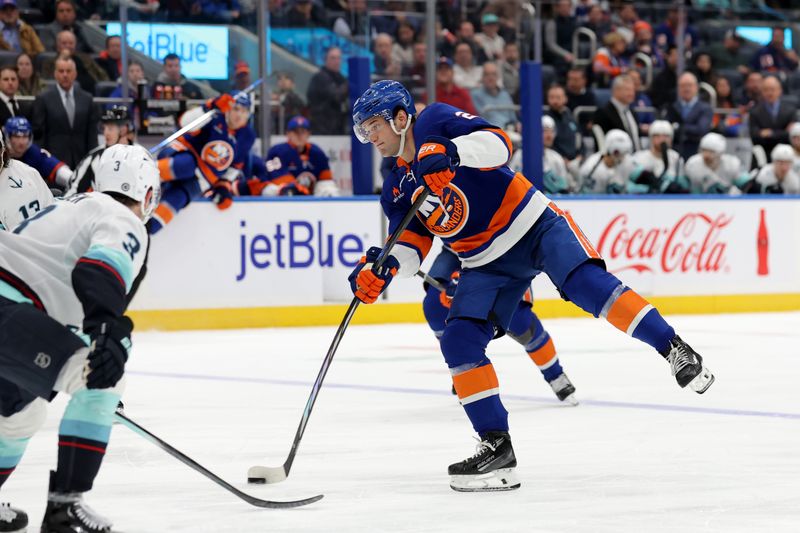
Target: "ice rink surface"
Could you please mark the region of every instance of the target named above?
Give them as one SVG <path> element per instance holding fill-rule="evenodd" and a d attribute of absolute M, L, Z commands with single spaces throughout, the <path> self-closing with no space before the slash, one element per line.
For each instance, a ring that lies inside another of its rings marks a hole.
<path fill-rule="evenodd" d="M 647 346 L 629 338 L 603 321 L 588 319 L 545 320 L 567 372 L 577 389 L 580 407 L 561 406 L 522 349 L 506 337 L 491 343 L 489 352 L 499 376 L 519 465 L 520 491 L 463 495 L 448 488 L 447 465 L 474 453 L 470 424 L 450 391 L 449 374 L 426 325 L 350 326 L 329 372 L 288 480 L 272 486 L 246 486 L 247 467 L 256 464 L 279 466 L 286 457 L 312 384 L 336 327 L 136 334 L 125 401 L 128 415 L 237 486 L 266 499 L 285 500 L 325 493 L 323 501 L 297 510 L 262 510 L 248 506 L 122 426 L 115 427 L 103 469 L 87 502 L 124 532 L 528 532 L 800 532 L 800 313 L 668 317 L 680 335 L 705 357 L 718 380 L 703 397 L 677 387 L 665 362 Z M 31 514 L 32 531 L 36 531 L 44 508 L 48 469 L 55 465 L 58 421 L 66 401 L 55 400 L 45 427 L 32 441 L 20 467 L 3 488 L 3 498 Z"/>

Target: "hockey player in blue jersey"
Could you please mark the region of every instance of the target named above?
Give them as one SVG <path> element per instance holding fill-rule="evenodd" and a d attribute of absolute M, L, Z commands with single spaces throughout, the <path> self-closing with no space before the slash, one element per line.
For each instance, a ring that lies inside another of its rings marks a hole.
<path fill-rule="evenodd" d="M 558 399 L 574 406 L 578 403 L 574 395 L 576 389 L 563 370 L 552 339 L 533 310 L 532 290 L 528 289 L 513 314 L 507 333 L 511 338 L 523 346 L 529 357 L 538 368 Z M 447 288 L 444 292 L 426 283 L 423 285 L 426 292 L 423 302 L 423 311 L 427 322 L 437 339 L 441 339 L 445 329 L 447 316 L 460 278 L 460 261 L 455 253 L 444 246 L 428 272 L 428 276 L 438 281 Z"/>
<path fill-rule="evenodd" d="M 19 116 L 9 118 L 3 128 L 6 142 L 11 158 L 19 160 L 38 171 L 41 176 L 51 187 L 59 189 L 66 189 L 73 171 L 68 166 L 37 145 L 32 140 L 32 127 L 27 118 Z"/>
<path fill-rule="evenodd" d="M 237 186 L 237 193 L 241 195 L 283 196 L 312 195 L 325 197 L 338 196 L 339 191 L 333 179 L 327 155 L 319 146 L 310 142 L 311 124 L 306 117 L 299 115 L 290 119 L 287 125 L 287 142 L 274 145 L 270 149 L 265 160 L 252 156 L 252 178 L 240 180 Z"/>
<path fill-rule="evenodd" d="M 460 491 L 510 490 L 521 486 L 515 475 L 516 460 L 510 439 L 507 412 L 500 400 L 498 378 L 485 351 L 490 340 L 507 332 L 513 315 L 533 277 L 544 271 L 565 298 L 596 317 L 603 317 L 620 330 L 652 346 L 667 361 L 678 384 L 703 394 L 715 379 L 696 352 L 680 338 L 652 305 L 605 270 L 605 263 L 572 219 L 521 175 L 507 168 L 512 146 L 504 132 L 476 116 L 445 104 L 435 102 L 417 116 L 410 93 L 397 81 L 381 81 L 372 85 L 353 105 L 354 132 L 363 143 L 372 143 L 383 157 L 397 156 L 397 164 L 384 182 L 381 204 L 389 222 L 388 231 L 394 232 L 424 187 L 431 192 L 379 269 L 372 268 L 382 249 L 371 247 L 348 278 L 355 296 L 365 303 L 374 303 L 395 276 L 414 276 L 431 245 L 433 236 L 437 236 L 460 257 L 462 272 L 452 301 L 440 345 L 460 400 L 480 440 L 476 454 L 448 468 L 451 488 Z"/>
<path fill-rule="evenodd" d="M 155 233 L 172 220 L 177 212 L 184 208 L 194 199 L 205 193 L 209 196 L 219 209 L 226 209 L 231 205 L 234 193 L 234 185 L 241 176 L 250 176 L 250 152 L 256 136 L 255 132 L 249 124 L 252 102 L 250 94 L 235 91 L 210 100 L 203 106 L 187 111 L 181 118 L 181 124 L 185 125 L 209 110 L 214 109 L 220 110 L 207 124 L 178 138 L 159 154 L 158 164 L 162 182 L 163 193 L 161 202 L 156 209 L 148 226 L 150 233 Z"/>

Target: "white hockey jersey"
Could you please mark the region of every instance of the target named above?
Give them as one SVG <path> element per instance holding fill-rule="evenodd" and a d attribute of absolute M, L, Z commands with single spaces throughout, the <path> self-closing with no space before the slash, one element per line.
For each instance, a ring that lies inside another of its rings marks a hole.
<path fill-rule="evenodd" d="M 632 157 L 635 163 L 640 166 L 644 170 L 652 172 L 657 177 L 661 176 L 664 169 L 664 163 L 661 157 L 656 155 L 649 149 L 645 150 L 640 150 L 634 153 Z M 668 149 L 667 153 L 668 167 L 665 176 L 670 176 L 674 177 L 678 176 L 680 171 L 679 166 L 680 155 L 674 149 Z"/>
<path fill-rule="evenodd" d="M 130 209 L 104 193 L 92 192 L 57 201 L 17 226 L 13 232 L 0 232 L 0 295 L 13 300 L 34 303 L 33 298 L 37 299 L 48 315 L 77 332 L 82 330 L 84 316 L 83 307 L 72 286 L 72 273 L 78 262 L 101 263 L 103 267 L 111 270 L 124 286 L 127 293 L 143 265 L 147 246 L 147 235 L 144 224 Z M 27 286 L 24 292 L 14 285 L 14 276 Z M 28 288 L 33 294 L 26 294 Z"/>
<path fill-rule="evenodd" d="M 705 162 L 701 154 L 696 154 L 690 157 L 685 166 L 685 173 L 691 184 L 691 192 L 696 193 L 718 192 L 723 189 L 726 193 L 733 187 L 746 180 L 746 174 L 742 172 L 740 159 L 732 154 L 722 153 L 719 164 L 715 169 L 710 168 Z"/>
<path fill-rule="evenodd" d="M 7 167 L 0 170 L 0 229 L 12 229 L 24 220 L 34 215 L 54 202 L 54 197 L 44 180 L 36 170 L 18 160 L 11 159 Z"/>
<path fill-rule="evenodd" d="M 563 158 L 559 153 L 552 149 L 545 147 L 543 151 L 543 168 L 545 192 L 551 194 L 566 190 L 570 192 L 577 192 L 577 187 L 576 180 L 567 168 Z M 516 172 L 523 172 L 522 165 L 522 149 L 515 149 L 511 159 L 508 164 L 510 168 Z"/>
<path fill-rule="evenodd" d="M 779 182 L 775 174 L 773 164 L 769 163 L 763 167 L 758 171 L 755 180 L 760 185 L 762 192 L 767 187 L 778 184 Z M 784 194 L 800 194 L 800 176 L 791 169 L 780 183 L 780 184 Z"/>
<path fill-rule="evenodd" d="M 626 155 L 620 164 L 610 168 L 601 160 L 602 154 L 598 152 L 590 155 L 581 166 L 579 173 L 580 189 L 583 193 L 594 194 L 605 194 L 611 192 L 626 192 L 629 180 L 637 166 L 630 155 Z"/>

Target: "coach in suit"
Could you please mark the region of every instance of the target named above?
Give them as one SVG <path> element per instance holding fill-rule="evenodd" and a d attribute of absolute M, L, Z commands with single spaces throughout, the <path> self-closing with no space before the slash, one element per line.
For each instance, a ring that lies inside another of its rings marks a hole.
<path fill-rule="evenodd" d="M 750 110 L 749 124 L 750 134 L 754 145 L 761 145 L 768 155 L 772 150 L 778 143 L 789 143 L 788 127 L 794 121 L 797 110 L 795 106 L 781 101 L 782 89 L 780 81 L 775 76 L 768 76 L 761 82 L 761 101 Z"/>
<path fill-rule="evenodd" d="M 31 106 L 30 102 L 21 102 L 17 99 L 19 86 L 19 82 L 16 67 L 10 66 L 0 67 L 0 126 L 1 128 L 10 117 L 19 116 L 23 116 L 30 119 L 31 115 Z"/>
<path fill-rule="evenodd" d="M 51 152 L 51 154 L 72 168 L 92 149 L 97 147 L 99 111 L 93 103 L 92 96 L 78 87 L 75 83 L 77 74 L 74 60 L 67 56 L 61 56 L 56 61 L 55 70 L 56 85 L 37 96 L 34 103 L 33 120 L 34 135 L 42 147 Z"/>
<path fill-rule="evenodd" d="M 684 72 L 678 79 L 678 99 L 667 107 L 664 118 L 675 126 L 674 139 L 675 137 L 674 148 L 685 160 L 698 153 L 700 139 L 711 130 L 712 125 L 713 111 L 709 104 L 699 99 L 699 88 L 697 78 L 691 72 Z"/>
<path fill-rule="evenodd" d="M 621 74 L 614 78 L 611 89 L 611 98 L 605 105 L 597 109 L 592 118 L 593 124 L 600 127 L 604 134 L 613 129 L 625 131 L 631 138 L 635 151 L 641 150 L 638 125 L 635 117 L 630 108 L 635 99 L 635 86 L 632 78 L 625 74 Z M 596 146 L 601 146 L 599 139 L 595 138 Z"/>

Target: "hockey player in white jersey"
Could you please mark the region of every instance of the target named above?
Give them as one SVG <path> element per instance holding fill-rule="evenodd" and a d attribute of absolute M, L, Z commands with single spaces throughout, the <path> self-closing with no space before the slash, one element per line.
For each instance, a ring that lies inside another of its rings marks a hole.
<path fill-rule="evenodd" d="M 111 533 L 111 524 L 85 504 L 81 495 L 91 489 L 109 439 L 113 416 L 123 388 L 123 377 L 133 323 L 125 316 L 126 296 L 143 263 L 147 238 L 144 224 L 158 202 L 160 182 L 156 163 L 143 147 L 118 145 L 104 152 L 91 192 L 59 200 L 17 226 L 13 232 L 0 232 L 0 486 L 12 474 L 23 454 L 29 440 L 44 422 L 46 405 L 59 391 L 72 396 L 60 422 L 57 469 L 51 473 L 47 506 L 41 529 L 41 533 Z M 24 531 L 28 519 L 23 512 L 4 505 L 0 521 L 0 531 Z"/>
<path fill-rule="evenodd" d="M 574 178 L 567 168 L 564 159 L 559 153 L 552 149 L 556 134 L 556 127 L 554 119 L 547 115 L 543 115 L 541 120 L 544 146 L 543 155 L 543 183 L 545 191 L 549 194 L 564 194 L 577 191 L 577 184 Z M 516 149 L 509 163 L 510 168 L 518 172 L 522 172 L 522 149 Z"/>
<path fill-rule="evenodd" d="M 54 197 L 47 185 L 36 170 L 18 160 L 8 159 L 3 162 L 0 172 L 0 230 L 11 230 L 20 223 L 47 207 L 54 202 Z M 3 154 L 7 154 L 1 137 L 0 140 L 0 150 Z"/>
<path fill-rule="evenodd" d="M 672 125 L 666 120 L 656 120 L 650 126 L 648 132 L 650 148 L 637 151 L 632 157 L 637 166 L 643 171 L 649 171 L 655 178 L 655 182 L 658 187 L 659 191 L 650 191 L 646 189 L 647 184 L 637 186 L 643 192 L 664 192 L 675 193 L 688 192 L 689 188 L 687 180 L 682 174 L 680 154 L 672 148 L 674 132 Z"/>
<path fill-rule="evenodd" d="M 750 179 L 747 173 L 742 170 L 741 161 L 734 155 L 725 153 L 726 147 L 726 141 L 724 137 L 717 133 L 712 132 L 705 135 L 700 141 L 698 153 L 690 157 L 685 166 L 685 173 L 690 183 L 691 193 L 720 194 L 741 194 L 741 189 Z"/>
<path fill-rule="evenodd" d="M 618 194 L 627 192 L 629 180 L 637 167 L 631 156 L 633 149 L 633 144 L 628 134 L 621 130 L 613 129 L 606 134 L 604 150 L 590 155 L 580 168 L 579 174 L 580 188 L 583 193 L 594 194 Z"/>
<path fill-rule="evenodd" d="M 771 156 L 772 162 L 759 169 L 754 170 L 751 174 L 755 182 L 750 192 L 766 194 L 800 194 L 800 176 L 791 168 L 794 161 L 794 150 L 788 144 L 778 144 L 772 149 Z"/>
<path fill-rule="evenodd" d="M 794 151 L 794 155 L 792 169 L 796 174 L 800 175 L 800 122 L 793 122 L 789 128 L 789 137 L 790 143 Z"/>

